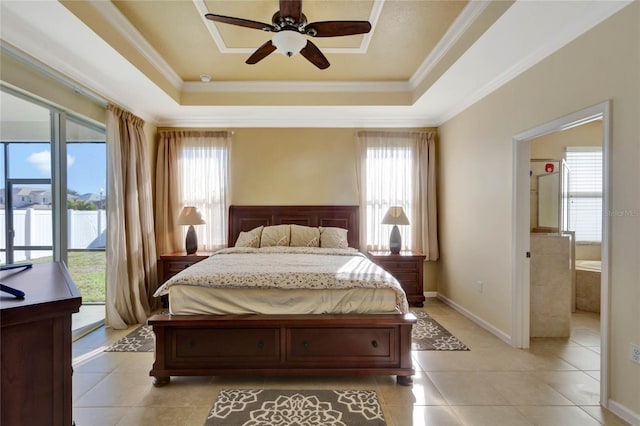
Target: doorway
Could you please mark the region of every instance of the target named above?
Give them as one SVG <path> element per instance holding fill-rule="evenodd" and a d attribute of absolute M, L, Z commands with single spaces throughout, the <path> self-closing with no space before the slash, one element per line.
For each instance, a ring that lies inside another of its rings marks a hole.
<path fill-rule="evenodd" d="M 512 343 L 514 347 L 528 348 L 530 336 L 530 189 L 530 179 L 531 141 L 536 138 L 583 124 L 598 119 L 602 120 L 603 189 L 602 194 L 602 211 L 607 212 L 609 207 L 610 115 L 610 102 L 608 101 L 541 125 L 514 136 L 514 163 L 513 212 L 514 222 L 513 234 L 512 307 Z M 600 370 L 601 374 L 600 387 L 601 406 L 607 407 L 608 397 L 608 360 L 609 278 L 608 274 L 609 256 L 609 232 L 610 222 L 607 214 L 602 214 L 601 272 L 600 291 L 601 296 L 600 311 L 600 333 L 601 339 Z"/>

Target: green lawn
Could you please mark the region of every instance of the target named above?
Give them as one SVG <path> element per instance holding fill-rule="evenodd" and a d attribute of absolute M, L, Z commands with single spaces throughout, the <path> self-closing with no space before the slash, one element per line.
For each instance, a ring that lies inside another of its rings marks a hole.
<path fill-rule="evenodd" d="M 68 257 L 68 268 L 73 279 L 81 294 L 84 303 L 105 303 L 105 284 L 106 262 L 106 252 L 69 252 Z"/>
<path fill-rule="evenodd" d="M 92 252 L 69 252 L 67 266 L 72 277 L 81 294 L 83 303 L 105 303 L 105 282 L 106 260 L 106 252 Z M 27 262 L 38 263 L 51 262 L 53 257 L 44 257 L 30 260 Z"/>

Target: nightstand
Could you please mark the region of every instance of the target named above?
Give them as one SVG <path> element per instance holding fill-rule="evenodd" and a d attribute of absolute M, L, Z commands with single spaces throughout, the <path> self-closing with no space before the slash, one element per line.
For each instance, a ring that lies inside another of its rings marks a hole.
<path fill-rule="evenodd" d="M 204 251 L 203 251 L 192 254 L 186 254 L 186 252 L 179 252 L 161 255 L 159 263 L 160 267 L 160 276 L 163 283 L 173 276 L 184 269 L 209 257 L 214 252 Z"/>
<path fill-rule="evenodd" d="M 398 254 L 393 254 L 389 251 L 369 251 L 368 256 L 372 261 L 393 275 L 399 281 L 405 292 L 409 303 L 414 306 L 422 307 L 425 300 L 423 289 L 423 264 L 426 256 L 419 252 L 411 251 L 402 251 Z"/>

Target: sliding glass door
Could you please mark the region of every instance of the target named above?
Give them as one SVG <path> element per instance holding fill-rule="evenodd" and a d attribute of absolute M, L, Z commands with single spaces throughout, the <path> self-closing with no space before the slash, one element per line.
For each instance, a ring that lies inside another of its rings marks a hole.
<path fill-rule="evenodd" d="M 106 195 L 106 147 L 104 127 L 87 121 L 19 93 L 3 89 L 0 93 L 0 224 L 0 263 L 7 264 L 29 262 L 62 261 L 66 263 L 85 303 L 105 303 Z"/>

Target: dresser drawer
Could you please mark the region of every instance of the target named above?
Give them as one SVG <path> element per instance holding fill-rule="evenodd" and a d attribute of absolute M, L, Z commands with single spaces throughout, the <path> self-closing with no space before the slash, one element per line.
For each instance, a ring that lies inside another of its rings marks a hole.
<path fill-rule="evenodd" d="M 218 366 L 222 367 L 226 365 L 233 366 L 244 365 L 248 366 L 269 363 L 278 364 L 280 357 L 280 328 L 207 329 L 209 330 L 183 328 L 174 330 L 174 336 L 175 346 L 169 355 L 171 365 L 176 367 L 185 364 L 196 365 L 200 362 L 205 363 L 215 359 Z"/>
<path fill-rule="evenodd" d="M 288 329 L 286 361 L 296 363 L 318 363 L 329 366 L 359 366 L 364 367 L 386 363 L 396 363 L 394 346 L 396 329 L 392 328 L 375 329 L 371 328 L 347 328 L 338 330 L 329 328 L 310 328 L 298 329 Z"/>

